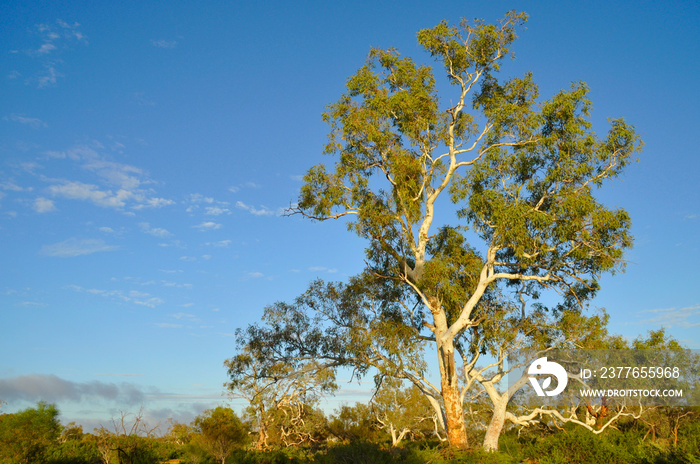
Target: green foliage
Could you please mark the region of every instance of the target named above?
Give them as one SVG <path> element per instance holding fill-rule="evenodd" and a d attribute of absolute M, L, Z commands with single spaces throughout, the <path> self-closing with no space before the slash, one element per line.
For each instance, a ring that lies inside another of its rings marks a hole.
<path fill-rule="evenodd" d="M 340 440 L 345 443 L 360 441 L 373 442 L 379 442 L 381 434 L 379 424 L 369 405 L 359 402 L 357 402 L 354 406 L 342 405 L 331 418 L 329 422 L 329 427 L 331 434 Z"/>
<path fill-rule="evenodd" d="M 432 434 L 433 428 L 433 418 L 435 413 L 420 390 L 413 384 L 403 389 L 403 382 L 393 378 L 383 378 L 370 403 L 371 411 L 382 429 L 391 436 L 391 446 L 397 446 L 403 439 Z"/>
<path fill-rule="evenodd" d="M 331 446 L 327 448 L 325 454 L 320 456 L 316 456 L 314 462 L 318 462 L 324 464 L 340 463 L 353 464 L 390 464 L 396 462 L 406 462 L 405 457 L 402 453 L 388 450 L 378 444 L 364 441 L 356 441 L 348 444 Z"/>
<path fill-rule="evenodd" d="M 634 457 L 627 449 L 616 446 L 610 436 L 600 437 L 580 428 L 569 428 L 564 432 L 556 434 L 546 441 L 541 441 L 525 454 L 532 459 L 539 459 L 542 464 L 557 464 L 561 463 L 578 464 L 585 464 L 595 462 L 602 462 L 614 464 L 625 464 L 635 461 Z"/>
<path fill-rule="evenodd" d="M 55 445 L 60 434 L 61 428 L 58 418 L 59 413 L 55 405 L 39 402 L 35 408 L 30 408 L 14 414 L 6 414 L 0 415 L 0 462 L 11 464 L 39 464 L 47 462 L 50 449 Z"/>
<path fill-rule="evenodd" d="M 541 425 L 509 430 L 502 435 L 499 451 L 487 452 L 477 449 L 456 449 L 434 440 L 420 439 L 402 442 L 399 446 L 391 448 L 384 438 L 377 435 L 364 438 L 354 437 L 342 442 L 327 442 L 311 447 L 292 446 L 263 451 L 257 451 L 242 447 L 234 448 L 225 463 L 256 464 L 395 463 L 418 464 L 429 462 L 435 464 L 461 463 L 488 464 L 514 463 L 531 464 L 572 463 L 689 464 L 700 462 L 700 416 L 694 415 L 680 425 L 676 446 L 669 438 L 669 431 L 664 431 L 653 438 L 648 432 L 646 422 L 629 419 L 619 423 L 617 429 L 608 429 L 603 435 L 596 435 L 586 430 L 568 425 L 563 428 Z M 197 431 L 189 429 L 186 440 L 172 441 L 169 433 L 162 437 L 140 437 L 140 448 L 149 451 L 134 458 L 134 462 L 146 464 L 158 464 L 171 459 L 178 459 L 185 464 L 212 464 L 223 461 L 216 459 L 202 447 L 201 434 Z M 96 464 L 104 462 L 97 454 L 97 436 L 90 434 L 77 433 L 78 427 L 66 427 L 62 436 L 46 448 L 43 461 L 32 460 L 23 462 L 45 462 L 51 464 Z M 336 418 L 345 417 L 346 430 L 372 416 L 367 405 L 359 405 L 339 411 Z M 3 464 L 18 462 L 3 456 L 0 460 Z M 119 462 L 115 455 L 111 462 Z"/>
<path fill-rule="evenodd" d="M 248 333 L 244 335 L 239 331 L 239 345 L 241 349 L 238 355 L 226 361 L 230 380 L 226 387 L 235 395 L 249 401 L 247 412 L 253 420 L 253 427 L 257 429 L 257 448 L 261 450 L 273 445 L 313 442 L 323 438 L 326 428 L 324 414 L 313 408 L 320 395 L 336 390 L 334 370 L 327 367 L 320 359 L 301 357 L 295 360 L 286 361 L 270 353 L 266 347 L 275 345 L 280 349 L 283 345 L 277 341 L 284 337 L 291 337 L 297 340 L 301 339 L 291 326 L 282 327 L 281 320 L 286 311 L 281 311 L 277 308 L 269 308 L 265 315 L 276 329 L 270 330 L 254 326 L 249 327 Z M 304 319 L 294 320 L 294 324 L 304 324 Z M 318 340 L 309 340 L 314 344 Z M 288 306 L 281 304 L 284 309 Z"/>
<path fill-rule="evenodd" d="M 232 409 L 220 406 L 212 410 L 208 410 L 204 413 L 196 418 L 193 425 L 199 434 L 197 438 L 200 445 L 212 455 L 215 459 L 223 464 L 234 449 L 243 446 L 247 440 L 248 433 L 248 429 L 244 423 L 239 419 Z"/>
<path fill-rule="evenodd" d="M 50 464 L 94 464 L 102 461 L 94 436 L 82 433 L 82 428 L 66 426 L 61 436 L 60 443 L 52 449 L 49 461 Z"/>

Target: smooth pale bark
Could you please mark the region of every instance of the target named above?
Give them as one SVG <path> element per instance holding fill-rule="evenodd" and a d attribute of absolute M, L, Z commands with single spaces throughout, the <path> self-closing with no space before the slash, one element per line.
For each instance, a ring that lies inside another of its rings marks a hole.
<path fill-rule="evenodd" d="M 506 420 L 506 408 L 510 398 L 502 397 L 493 403 L 493 407 L 494 407 L 491 420 L 487 429 L 483 444 L 483 448 L 487 451 L 496 451 L 498 448 L 498 441 Z"/>

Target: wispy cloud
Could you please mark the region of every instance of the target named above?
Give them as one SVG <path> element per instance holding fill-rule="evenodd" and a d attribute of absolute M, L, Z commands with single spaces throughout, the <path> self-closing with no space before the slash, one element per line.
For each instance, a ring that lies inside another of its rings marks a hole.
<path fill-rule="evenodd" d="M 61 185 L 51 185 L 48 190 L 52 195 L 70 199 L 88 201 L 98 206 L 109 208 L 124 208 L 129 200 L 133 198 L 133 193 L 127 190 L 121 189 L 114 192 L 111 190 L 102 190 L 97 185 L 74 181 L 72 182 L 66 182 Z"/>
<path fill-rule="evenodd" d="M 0 189 L 8 191 L 21 192 L 27 191 L 31 191 L 34 189 L 31 187 L 22 187 L 16 184 L 12 181 L 7 181 L 0 183 Z"/>
<path fill-rule="evenodd" d="M 106 244 L 102 239 L 83 239 L 71 238 L 61 242 L 43 246 L 41 250 L 41 254 L 52 257 L 58 257 L 65 258 L 91 254 L 100 252 L 113 251 L 118 249 L 118 247 Z"/>
<path fill-rule="evenodd" d="M 156 40 L 151 40 L 151 44 L 156 47 L 159 48 L 171 49 L 176 47 L 178 42 L 175 40 L 171 40 L 160 39 Z"/>
<path fill-rule="evenodd" d="M 322 266 L 313 266 L 308 269 L 309 271 L 316 272 L 318 272 L 337 273 L 339 271 L 335 268 L 329 268 Z"/>
<path fill-rule="evenodd" d="M 203 222 L 203 223 L 193 227 L 198 229 L 201 231 L 216 230 L 221 228 L 222 226 L 221 224 L 213 222 Z"/>
<path fill-rule="evenodd" d="M 214 198 L 205 196 L 196 192 L 195 194 L 190 194 L 185 201 L 187 207 L 186 211 L 189 213 L 193 213 L 198 211 L 202 206 L 204 209 L 204 215 L 212 215 L 216 216 L 224 214 L 232 214 L 228 208 L 229 203 L 224 201 L 215 200 Z"/>
<path fill-rule="evenodd" d="M 53 65 L 44 65 L 44 72 L 37 78 L 38 88 L 43 88 L 52 86 L 56 85 L 58 78 L 64 76 L 57 71 Z"/>
<path fill-rule="evenodd" d="M 210 206 L 205 208 L 205 214 L 208 215 L 212 215 L 216 216 L 224 214 L 231 214 L 231 212 L 228 208 L 224 208 L 216 206 Z"/>
<path fill-rule="evenodd" d="M 79 145 L 64 151 L 44 151 L 45 158 L 51 160 L 63 160 L 75 162 L 78 166 L 94 175 L 94 182 L 90 183 L 79 181 L 41 177 L 45 182 L 51 183 L 47 190 L 54 196 L 75 200 L 87 201 L 104 208 L 124 209 L 128 208 L 136 210 L 147 208 L 159 208 L 174 204 L 174 201 L 155 196 L 153 189 L 147 186 L 154 183 L 142 169 L 131 165 L 116 162 L 108 159 L 106 155 L 97 151 L 103 147 L 95 141 L 94 146 Z"/>
<path fill-rule="evenodd" d="M 231 240 L 221 240 L 223 241 L 212 242 L 208 242 L 204 244 L 207 246 L 211 246 L 219 248 L 225 248 L 229 246 L 232 242 Z"/>
<path fill-rule="evenodd" d="M 158 238 L 167 238 L 174 235 L 167 230 L 163 228 L 157 228 L 151 227 L 148 222 L 140 222 L 139 226 L 143 232 Z"/>
<path fill-rule="evenodd" d="M 16 122 L 25 125 L 29 126 L 35 129 L 44 128 L 48 127 L 46 123 L 40 119 L 36 118 L 33 118 L 14 113 L 9 116 L 2 117 L 6 121 Z"/>
<path fill-rule="evenodd" d="M 34 210 L 39 213 L 44 213 L 53 211 L 57 210 L 52 200 L 41 197 L 35 199 L 33 206 Z"/>
<path fill-rule="evenodd" d="M 270 216 L 275 215 L 275 212 L 271 210 L 264 206 L 259 207 L 261 208 L 256 208 L 250 205 L 245 204 L 241 201 L 236 201 L 236 207 L 243 210 L 247 211 L 252 214 L 258 216 Z"/>
<path fill-rule="evenodd" d="M 133 92 L 132 95 L 132 102 L 139 106 L 145 107 L 149 107 L 156 106 L 156 102 L 151 99 L 143 92 Z"/>
<path fill-rule="evenodd" d="M 675 307 L 644 310 L 640 311 L 640 314 L 654 314 L 654 317 L 641 320 L 640 323 L 648 325 L 658 324 L 669 328 L 674 327 L 689 328 L 700 327 L 700 304 L 679 308 Z"/>
<path fill-rule="evenodd" d="M 164 303 L 165 301 L 148 293 L 133 290 L 129 291 L 117 290 L 107 290 L 103 289 L 87 288 L 77 285 L 71 285 L 66 288 L 78 292 L 92 294 L 118 301 L 121 301 L 147 307 L 154 308 Z"/>
<path fill-rule="evenodd" d="M 77 44 L 87 44 L 87 38 L 80 30 L 80 24 L 76 23 L 71 24 L 58 18 L 54 24 L 38 24 L 31 33 L 39 37 L 40 43 L 27 50 L 24 50 L 25 54 L 34 58 L 41 67 L 41 70 L 28 79 L 27 83 L 35 83 L 39 89 L 56 85 L 58 78 L 63 76 L 56 68 L 65 61 L 60 56 Z"/>
<path fill-rule="evenodd" d="M 229 191 L 233 193 L 237 193 L 238 192 L 242 189 L 247 188 L 256 189 L 262 187 L 254 182 L 248 181 L 250 182 L 247 182 L 229 187 Z"/>
<path fill-rule="evenodd" d="M 185 327 L 181 324 L 165 323 L 155 323 L 155 326 L 159 328 L 181 328 Z"/>

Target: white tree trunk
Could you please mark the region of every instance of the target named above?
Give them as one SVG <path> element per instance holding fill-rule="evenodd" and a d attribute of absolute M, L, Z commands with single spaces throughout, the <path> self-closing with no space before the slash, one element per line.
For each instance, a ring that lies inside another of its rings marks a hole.
<path fill-rule="evenodd" d="M 488 427 L 484 438 L 483 447 L 486 451 L 496 451 L 498 448 L 498 440 L 505 424 L 506 416 L 506 409 L 508 402 L 508 397 L 505 395 L 498 400 L 492 399 L 494 406 L 492 417 Z"/>

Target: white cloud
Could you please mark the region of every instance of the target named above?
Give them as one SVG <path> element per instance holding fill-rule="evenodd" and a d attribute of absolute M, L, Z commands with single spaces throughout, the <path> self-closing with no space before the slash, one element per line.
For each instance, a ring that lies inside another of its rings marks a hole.
<path fill-rule="evenodd" d="M 190 194 L 188 201 L 195 204 L 202 203 L 206 203 L 211 204 L 215 202 L 215 200 L 214 199 L 210 197 L 206 197 L 201 194 L 197 193 L 193 194 Z"/>
<path fill-rule="evenodd" d="M 11 181 L 5 181 L 7 182 L 0 183 L 0 188 L 4 190 L 20 192 L 25 191 L 31 191 L 34 189 L 30 187 L 24 188 L 18 185 Z"/>
<path fill-rule="evenodd" d="M 97 239 L 81 239 L 71 238 L 61 242 L 44 246 L 41 250 L 41 254 L 53 257 L 73 257 L 101 252 L 118 250 L 117 246 L 107 245 L 103 240 Z"/>
<path fill-rule="evenodd" d="M 42 119 L 28 117 L 14 113 L 9 116 L 2 118 L 6 121 L 10 121 L 19 123 L 25 125 L 27 125 L 35 129 L 48 127 L 46 123 L 41 120 Z"/>
<path fill-rule="evenodd" d="M 256 189 L 261 187 L 260 185 L 255 183 L 251 181 L 242 184 L 231 186 L 228 190 L 233 193 L 237 193 L 238 192 L 243 188 L 249 188 Z"/>
<path fill-rule="evenodd" d="M 167 230 L 163 228 L 152 228 L 148 222 L 143 222 L 138 224 L 143 232 L 156 237 L 161 238 L 166 238 L 174 235 Z"/>
<path fill-rule="evenodd" d="M 133 206 L 133 209 L 139 210 L 147 207 L 154 208 L 159 208 L 175 204 L 174 201 L 162 198 L 144 198 L 141 203 Z"/>
<path fill-rule="evenodd" d="M 59 19 L 53 24 L 37 24 L 32 32 L 40 37 L 40 43 L 27 50 L 23 50 L 25 54 L 35 59 L 43 70 L 28 78 L 27 82 L 36 83 L 39 88 L 43 88 L 56 85 L 58 78 L 63 75 L 55 68 L 66 61 L 60 55 L 71 49 L 73 44 L 80 43 L 87 44 L 86 36 L 79 29 L 79 23 L 70 24 Z M 19 77 L 19 73 L 14 72 L 13 77 Z"/>
<path fill-rule="evenodd" d="M 230 210 L 226 207 L 230 204 L 224 201 L 218 201 L 211 197 L 207 197 L 198 193 L 188 195 L 184 203 L 188 206 L 185 212 L 192 213 L 198 210 L 200 206 L 204 206 L 205 210 L 204 214 L 217 216 L 223 214 L 231 214 Z"/>
<path fill-rule="evenodd" d="M 674 307 L 645 310 L 640 311 L 640 313 L 649 313 L 658 315 L 656 316 L 639 322 L 646 325 L 657 324 L 670 328 L 675 327 L 689 328 L 700 327 L 700 320 L 696 322 L 695 319 L 700 319 L 700 305 L 693 305 L 681 308 Z"/>
<path fill-rule="evenodd" d="M 45 71 L 37 80 L 39 88 L 43 88 L 55 85 L 57 82 L 58 77 L 62 77 L 62 74 L 58 73 L 55 68 L 51 65 L 47 65 L 44 67 Z"/>
<path fill-rule="evenodd" d="M 41 47 L 35 52 L 38 54 L 47 54 L 56 49 L 55 45 L 51 43 L 45 43 L 41 45 Z"/>
<path fill-rule="evenodd" d="M 71 285 L 66 287 L 77 292 L 101 296 L 107 298 L 114 300 L 121 301 L 147 307 L 154 308 L 164 303 L 165 301 L 148 293 L 133 290 L 128 292 L 120 290 L 108 290 L 102 289 L 86 288 L 76 285 Z"/>
<path fill-rule="evenodd" d="M 56 208 L 52 200 L 41 197 L 35 199 L 33 207 L 35 211 L 39 213 L 43 213 L 50 212 L 56 210 Z"/>
<path fill-rule="evenodd" d="M 275 215 L 275 213 L 267 208 L 268 207 L 263 206 L 259 209 L 252 206 L 246 204 L 241 201 L 236 201 L 236 207 L 243 210 L 247 211 L 252 214 L 258 216 L 266 216 Z"/>
<path fill-rule="evenodd" d="M 126 202 L 133 198 L 133 193 L 126 190 L 119 190 L 115 193 L 110 190 L 100 190 L 99 186 L 80 182 L 66 182 L 61 185 L 53 185 L 48 188 L 52 195 L 77 200 L 89 201 L 98 206 L 109 208 L 122 208 L 126 206 Z"/>
<path fill-rule="evenodd" d="M 164 300 L 161 299 L 156 297 L 151 297 L 153 298 L 141 299 L 135 299 L 134 298 L 133 303 L 137 305 L 146 306 L 152 308 L 154 308 L 164 303 Z"/>
<path fill-rule="evenodd" d="M 318 272 L 337 273 L 339 271 L 335 268 L 329 268 L 321 266 L 313 266 L 308 269 L 309 271 L 316 272 Z"/>
<path fill-rule="evenodd" d="M 256 272 L 250 272 L 249 271 L 248 276 L 254 278 L 259 278 L 264 277 L 264 274 L 260 272 L 254 271 Z"/>
<path fill-rule="evenodd" d="M 174 204 L 174 201 L 154 196 L 154 191 L 144 186 L 154 183 L 142 169 L 127 164 L 119 163 L 109 160 L 95 149 L 103 148 L 100 143 L 93 142 L 92 146 L 84 145 L 79 145 L 65 151 L 50 151 L 44 152 L 44 156 L 53 159 L 64 159 L 78 162 L 80 167 L 96 175 L 95 183 L 54 179 L 42 177 L 44 181 L 54 184 L 48 187 L 52 195 L 77 200 L 88 201 L 105 208 L 123 209 L 129 207 L 136 210 L 147 208 L 159 208 Z"/>
<path fill-rule="evenodd" d="M 177 44 L 178 42 L 174 40 L 169 41 L 164 39 L 160 39 L 158 40 L 151 40 L 151 44 L 156 47 L 169 49 L 174 48 Z"/>
<path fill-rule="evenodd" d="M 210 246 L 224 248 L 228 247 L 232 242 L 231 240 L 221 240 L 223 241 L 212 242 L 208 242 L 204 245 Z"/>
<path fill-rule="evenodd" d="M 215 230 L 219 229 L 223 226 L 222 225 L 214 222 L 205 222 L 203 223 L 193 227 L 202 231 L 211 230 Z"/>
<path fill-rule="evenodd" d="M 205 210 L 205 214 L 208 215 L 212 215 L 216 216 L 224 214 L 231 214 L 230 210 L 226 208 L 216 207 L 206 207 Z"/>

